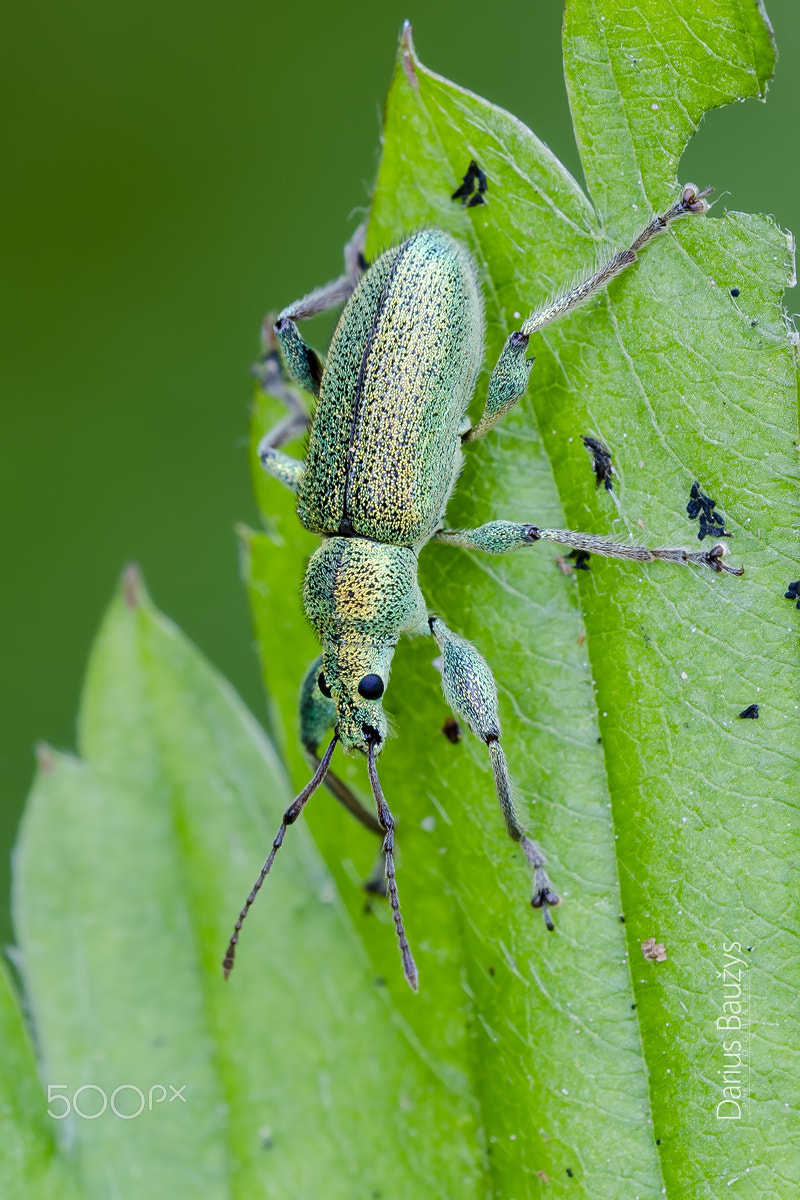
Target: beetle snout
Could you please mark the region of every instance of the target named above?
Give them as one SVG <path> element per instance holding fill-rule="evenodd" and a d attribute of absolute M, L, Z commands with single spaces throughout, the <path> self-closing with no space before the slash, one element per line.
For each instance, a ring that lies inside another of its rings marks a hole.
<path fill-rule="evenodd" d="M 362 740 L 357 747 L 366 757 L 371 754 L 376 757 L 381 753 L 386 735 L 386 722 L 381 711 L 381 719 L 380 723 L 383 727 L 383 733 L 375 724 L 371 724 L 367 721 L 362 722 L 361 729 Z"/>
<path fill-rule="evenodd" d="M 381 706 L 374 703 L 370 705 L 339 705 L 339 714 L 338 726 L 342 748 L 347 752 L 356 750 L 366 755 L 372 747 L 376 753 L 380 753 L 388 733 L 388 722 Z"/>

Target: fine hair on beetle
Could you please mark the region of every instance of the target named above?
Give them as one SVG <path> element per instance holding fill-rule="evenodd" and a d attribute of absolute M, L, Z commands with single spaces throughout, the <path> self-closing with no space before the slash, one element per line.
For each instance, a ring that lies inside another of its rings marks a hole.
<path fill-rule="evenodd" d="M 401 636 L 429 636 L 436 642 L 444 701 L 453 720 L 446 735 L 456 742 L 463 726 L 485 746 L 505 831 L 522 851 L 532 884 L 530 905 L 541 910 L 546 930 L 555 930 L 551 912 L 561 900 L 549 877 L 544 854 L 522 821 L 502 740 L 497 688 L 491 669 L 476 647 L 430 610 L 418 582 L 418 555 L 430 542 L 495 556 L 527 551 L 543 542 L 565 547 L 573 569 L 587 570 L 596 556 L 643 564 L 662 562 L 696 566 L 736 576 L 743 572 L 724 563 L 727 548 L 719 541 L 707 550 L 645 546 L 593 533 L 543 528 L 529 521 L 491 520 L 473 529 L 446 528 L 446 509 L 460 472 L 464 448 L 488 434 L 524 395 L 535 359 L 528 352 L 531 337 L 591 298 L 637 260 L 638 254 L 676 220 L 706 212 L 708 190 L 688 183 L 668 210 L 653 217 L 631 244 L 536 310 L 508 335 L 486 386 L 482 415 L 473 425 L 468 412 L 484 360 L 484 309 L 475 262 L 464 245 L 440 229 L 425 228 L 366 262 L 362 227 L 346 246 L 344 275 L 291 304 L 265 325 L 263 357 L 255 372 L 286 405 L 287 414 L 258 444 L 262 468 L 295 494 L 298 519 L 321 542 L 307 563 L 302 595 L 304 611 L 318 637 L 321 649 L 302 679 L 299 702 L 300 741 L 314 767 L 312 777 L 286 810 L 268 856 L 236 922 L 223 963 L 225 977 L 231 972 L 242 926 L 284 840 L 315 791 L 324 784 L 350 813 L 380 838 L 386 885 L 404 976 L 416 992 L 419 977 L 401 915 L 396 878 L 395 823 L 379 781 L 377 762 L 390 728 L 382 700 L 389 684 L 394 651 Z M 374 813 L 329 769 L 336 746 L 365 757 Z M 344 304 L 325 359 L 303 341 L 297 322 Z M 474 158 L 451 198 L 469 208 L 482 203 L 491 183 Z M 701 536 L 730 537 L 710 501 L 694 483 L 688 514 L 705 518 Z M 597 481 L 610 492 L 614 470 L 609 450 L 599 439 L 585 435 Z M 292 458 L 279 447 L 307 430 L 306 459 Z M 310 418 L 302 393 L 317 397 Z"/>

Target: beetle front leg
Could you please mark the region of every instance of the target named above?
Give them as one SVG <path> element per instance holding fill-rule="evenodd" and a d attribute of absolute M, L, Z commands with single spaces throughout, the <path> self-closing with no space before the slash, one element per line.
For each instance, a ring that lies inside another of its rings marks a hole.
<path fill-rule="evenodd" d="M 720 542 L 707 551 L 688 551 L 682 548 L 649 548 L 633 543 L 622 543 L 600 535 L 555 529 L 542 529 L 532 524 L 524 524 L 505 521 L 493 521 L 474 529 L 458 530 L 440 530 L 434 536 L 435 540 L 452 545 L 498 555 L 542 541 L 554 542 L 579 552 L 638 562 L 666 561 L 706 566 L 717 572 L 725 572 L 736 576 L 744 574 L 744 569 L 730 567 L 722 561 L 729 550 Z"/>
<path fill-rule="evenodd" d="M 497 794 L 509 836 L 520 845 L 533 872 L 533 893 L 531 903 L 534 908 L 542 908 L 547 928 L 552 931 L 554 926 L 548 909 L 559 904 L 559 897 L 553 889 L 545 869 L 545 859 L 541 851 L 527 835 L 519 822 L 514 805 L 510 778 L 506 760 L 500 741 L 501 730 L 498 715 L 496 685 L 487 663 L 471 643 L 450 631 L 441 619 L 434 617 L 429 620 L 431 632 L 442 653 L 442 687 L 447 702 L 451 709 L 460 716 L 476 736 L 486 744 L 489 751 Z"/>
<path fill-rule="evenodd" d="M 318 749 L 320 744 L 335 727 L 337 718 L 335 705 L 332 699 L 322 691 L 321 686 L 324 682 L 322 671 L 322 655 L 312 662 L 302 682 L 299 700 L 300 734 L 302 744 L 309 760 L 315 767 L 320 765 Z M 340 803 L 362 824 L 378 837 L 383 837 L 384 831 L 375 815 L 363 805 L 347 785 L 329 770 L 325 777 L 325 785 Z"/>

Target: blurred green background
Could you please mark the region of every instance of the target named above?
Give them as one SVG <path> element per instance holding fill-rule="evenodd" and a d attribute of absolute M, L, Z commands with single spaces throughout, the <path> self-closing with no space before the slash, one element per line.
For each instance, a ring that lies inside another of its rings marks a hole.
<path fill-rule="evenodd" d="M 124 562 L 138 560 L 156 600 L 229 676 L 259 717 L 264 708 L 233 530 L 235 521 L 256 522 L 245 457 L 252 362 L 262 315 L 339 272 L 343 242 L 358 222 L 376 169 L 381 109 L 401 20 L 411 18 L 419 55 L 429 66 L 514 112 L 535 130 L 580 178 L 560 63 L 561 2 L 536 0 L 525 6 L 445 1 L 286 5 L 245 0 L 233 5 L 75 1 L 70 6 L 33 1 L 6 9 L 0 53 L 5 166 L 2 193 L 2 514 L 4 543 L 0 622 L 3 639 L 3 715 L 0 738 L 0 939 L 10 939 L 8 855 L 33 769 L 33 745 L 39 738 L 70 749 L 82 673 L 94 632 Z M 800 92 L 800 6 L 796 0 L 770 0 L 781 60 L 767 106 L 752 102 L 710 114 L 687 154 L 679 177 L 714 184 L 727 207 L 773 213 L 781 225 L 800 230 L 796 134 Z"/>

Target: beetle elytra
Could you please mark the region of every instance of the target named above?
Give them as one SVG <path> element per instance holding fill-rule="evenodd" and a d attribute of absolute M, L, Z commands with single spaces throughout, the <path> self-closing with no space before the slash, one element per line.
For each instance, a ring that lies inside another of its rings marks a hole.
<path fill-rule="evenodd" d="M 242 925 L 290 826 L 323 780 L 355 815 L 382 836 L 386 881 L 406 979 L 416 991 L 419 979 L 401 917 L 395 874 L 395 827 L 378 779 L 377 762 L 388 733 L 382 702 L 396 645 L 402 634 L 431 634 L 441 653 L 443 693 L 451 711 L 486 745 L 507 833 L 521 847 L 533 876 L 532 906 L 541 909 L 548 929 L 554 929 L 550 911 L 560 900 L 546 872 L 544 855 L 517 818 L 501 736 L 496 688 L 489 666 L 476 649 L 429 612 L 417 581 L 418 554 L 431 540 L 496 555 L 545 541 L 558 543 L 585 556 L 595 554 L 642 562 L 665 560 L 739 573 L 723 563 L 724 545 L 693 552 L 677 548 L 650 549 L 595 535 L 495 520 L 474 529 L 447 529 L 443 517 L 461 467 L 462 447 L 486 435 L 524 393 L 534 360 L 526 354 L 531 335 L 574 309 L 634 262 L 642 248 L 678 218 L 705 212 L 707 192 L 687 184 L 671 208 L 651 220 L 633 243 L 567 292 L 541 308 L 510 333 L 490 377 L 483 414 L 474 426 L 466 416 L 484 354 L 483 306 L 475 267 L 466 248 L 437 228 L 420 230 L 367 266 L 358 233 L 346 249 L 344 275 L 284 309 L 266 335 L 278 344 L 291 382 L 318 399 L 310 421 L 282 372 L 275 348 L 264 355 L 262 383 L 289 403 L 289 415 L 259 443 L 259 458 L 265 470 L 296 493 L 299 521 L 323 541 L 308 563 L 303 590 L 304 608 L 319 637 L 322 652 L 306 672 L 300 699 L 301 741 L 317 767 L 311 780 L 287 810 L 263 868 L 236 923 L 223 966 L 229 975 Z M 328 769 L 337 743 L 366 757 L 377 820 Z M 302 338 L 296 322 L 345 303 L 324 364 Z M 287 456 L 279 446 L 309 428 L 306 462 Z M 317 747 L 333 732 L 322 758 Z M 471 178 L 485 183 L 485 178 L 476 166 Z"/>

